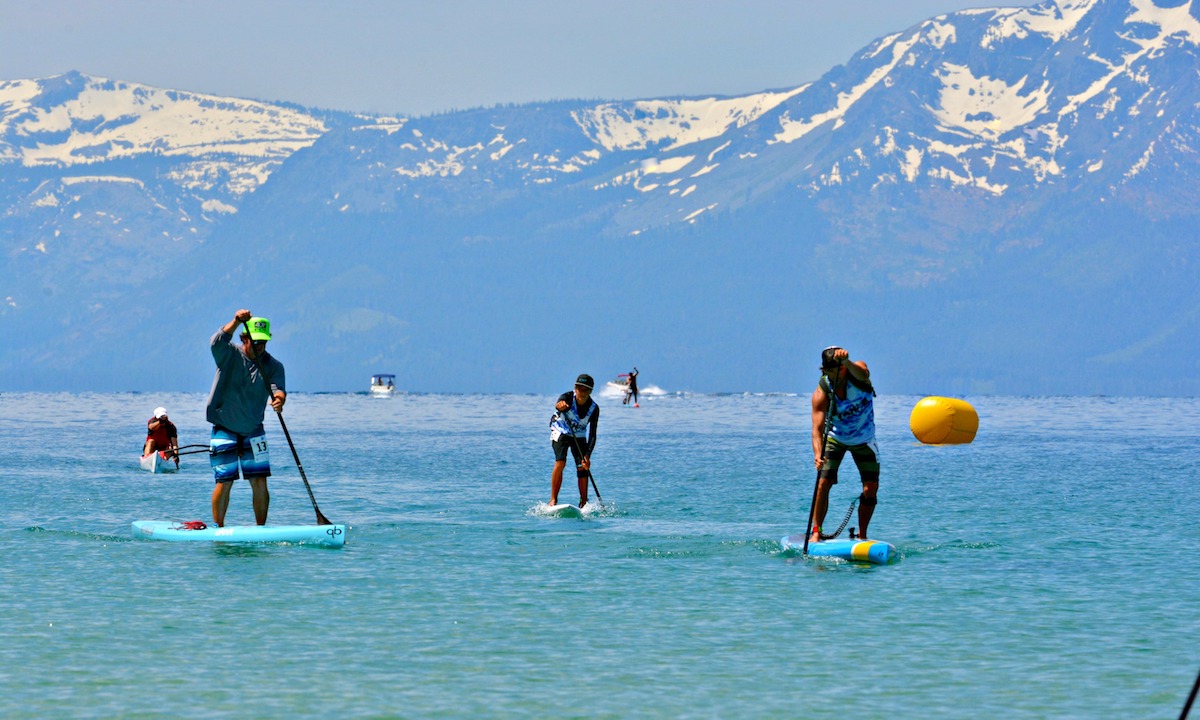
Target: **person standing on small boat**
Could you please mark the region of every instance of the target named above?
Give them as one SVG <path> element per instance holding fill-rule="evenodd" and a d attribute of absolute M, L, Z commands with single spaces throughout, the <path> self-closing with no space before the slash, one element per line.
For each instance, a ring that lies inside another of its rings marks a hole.
<path fill-rule="evenodd" d="M 628 383 L 625 397 L 622 404 L 628 404 L 631 398 L 632 398 L 635 407 L 639 407 L 638 402 L 638 391 L 636 378 L 639 373 L 635 365 L 628 377 Z"/>
<path fill-rule="evenodd" d="M 166 409 L 158 406 L 154 411 L 152 418 L 147 421 L 147 435 L 144 446 L 143 457 L 161 450 L 177 454 L 178 446 L 177 427 L 169 420 Z M 178 468 L 179 460 L 178 455 L 174 454 L 175 463 Z"/>
<path fill-rule="evenodd" d="M 820 542 L 822 525 L 827 511 L 830 490 L 838 481 L 838 468 L 847 451 L 852 454 L 862 481 L 863 490 L 858 502 L 859 537 L 867 539 L 868 526 L 876 506 L 880 472 L 873 411 L 874 390 L 869 379 L 870 373 L 865 361 L 851 361 L 848 351 L 838 346 L 831 346 L 822 352 L 821 377 L 812 396 L 812 445 L 818 477 L 810 542 Z M 832 409 L 827 440 L 824 434 L 827 410 Z"/>
<path fill-rule="evenodd" d="M 266 525 L 270 501 L 266 478 L 271 474 L 263 421 L 267 403 L 277 412 L 281 411 L 286 399 L 284 365 L 266 351 L 266 343 L 271 339 L 270 322 L 266 318 L 254 317 L 249 310 L 242 309 L 210 339 L 211 351 L 217 368 L 207 406 L 207 420 L 213 424 L 210 450 L 216 485 L 212 497 L 213 520 L 223 528 L 232 485 L 240 473 L 250 484 L 253 496 L 252 503 L 257 525 Z M 240 334 L 240 345 L 233 343 L 233 334 L 241 324 L 249 330 Z"/>
<path fill-rule="evenodd" d="M 561 488 L 566 461 L 566 456 L 569 450 L 576 464 L 577 479 L 580 498 L 579 507 L 584 507 L 588 500 L 588 482 L 590 467 L 590 457 L 596 444 L 599 415 L 599 407 L 591 398 L 595 380 L 588 374 L 580 374 L 575 383 L 573 392 L 564 393 L 558 399 L 555 406 L 557 412 L 551 421 L 551 437 L 555 460 L 553 468 L 550 505 L 558 505 L 558 495 Z"/>

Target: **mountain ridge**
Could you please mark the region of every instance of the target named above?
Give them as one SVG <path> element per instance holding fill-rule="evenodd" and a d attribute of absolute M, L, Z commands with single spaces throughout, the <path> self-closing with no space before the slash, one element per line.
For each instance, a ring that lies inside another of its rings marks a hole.
<path fill-rule="evenodd" d="M 781 357 L 804 356 L 834 340 L 819 318 L 831 295 L 845 299 L 840 330 L 878 357 L 900 390 L 946 385 L 958 392 L 1146 393 L 1124 370 L 1124 360 L 1187 352 L 1183 337 L 1196 326 L 1193 289 L 1200 84 L 1196 72 L 1200 25 L 1193 1 L 1088 0 L 945 14 L 877 40 L 814 82 L 744 95 L 614 101 L 559 100 L 411 118 L 377 117 L 159 90 L 70 72 L 44 87 L 40 81 L 0 81 L 0 234 L 8 261 L 0 317 L 23 336 L 63 328 L 62 338 L 17 344 L 0 355 L 12 387 L 56 387 L 67 370 L 87 365 L 103 383 L 178 382 L 143 359 L 126 368 L 117 338 L 88 328 L 134 317 L 149 323 L 163 295 L 188 335 L 207 336 L 230 304 L 262 304 L 303 347 L 322 347 L 333 336 L 346 345 L 304 359 L 319 389 L 356 389 L 353 377 L 382 370 L 409 376 L 414 390 L 530 390 L 528 378 L 567 373 L 555 351 L 554 308 L 578 306 L 593 322 L 594 363 L 604 367 L 657 366 L 661 386 L 729 390 L 789 390 L 794 380 Z M 1085 374 L 1058 378 L 1028 349 L 1014 353 L 1002 347 L 1035 327 L 1042 342 L 1071 339 L 1068 361 Z M 552 281 L 574 262 L 588 269 L 586 286 L 562 299 Z M 1168 391 L 1200 393 L 1194 359 Z M 203 361 L 175 350 L 172 362 L 188 376 L 202 375 Z M 178 128 L 181 117 L 201 122 L 197 136 L 145 128 Z M 263 267 L 292 280 L 277 287 L 256 282 Z M 465 338 L 487 337 L 492 358 Z M 26 361 L 31 351 L 44 369 L 29 376 Z M 882 338 L 908 337 L 892 348 Z"/>

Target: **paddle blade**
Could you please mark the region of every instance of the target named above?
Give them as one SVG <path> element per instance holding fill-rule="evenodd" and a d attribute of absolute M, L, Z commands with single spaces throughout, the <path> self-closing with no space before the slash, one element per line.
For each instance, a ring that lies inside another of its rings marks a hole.
<path fill-rule="evenodd" d="M 328 520 L 318 509 L 316 510 L 317 524 L 320 525 L 331 525 L 335 524 Z"/>

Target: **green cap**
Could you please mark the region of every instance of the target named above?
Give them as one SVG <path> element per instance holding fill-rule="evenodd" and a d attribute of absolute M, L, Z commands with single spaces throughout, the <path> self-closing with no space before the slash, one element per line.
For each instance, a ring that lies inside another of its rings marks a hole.
<path fill-rule="evenodd" d="M 261 317 L 252 317 L 246 322 L 249 329 L 250 339 L 253 341 L 267 341 L 271 340 L 270 323 L 268 319 Z"/>

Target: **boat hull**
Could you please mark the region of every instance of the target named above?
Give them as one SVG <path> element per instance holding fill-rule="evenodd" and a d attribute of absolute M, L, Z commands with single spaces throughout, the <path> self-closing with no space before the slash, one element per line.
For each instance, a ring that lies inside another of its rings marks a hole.
<path fill-rule="evenodd" d="M 152 473 L 172 473 L 177 472 L 178 468 L 174 459 L 170 457 L 163 451 L 157 451 L 140 457 L 140 467 Z"/>

